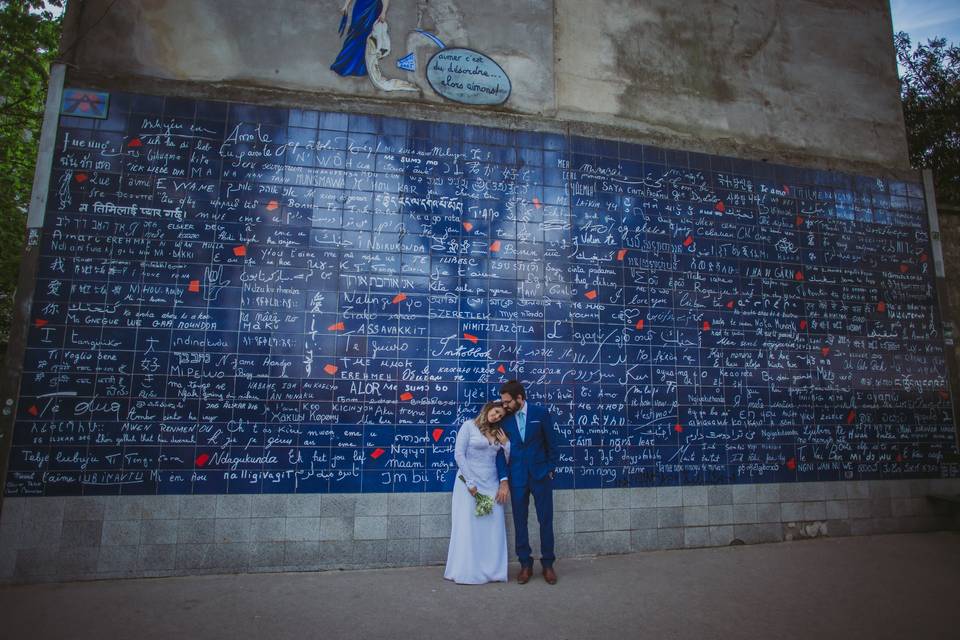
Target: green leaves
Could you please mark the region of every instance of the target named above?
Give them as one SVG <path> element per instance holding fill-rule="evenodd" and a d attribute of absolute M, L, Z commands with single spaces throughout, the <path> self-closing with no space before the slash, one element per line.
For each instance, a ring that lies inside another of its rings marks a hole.
<path fill-rule="evenodd" d="M 45 99 L 50 64 L 57 54 L 62 20 L 52 10 L 63 6 L 62 0 L 0 0 L 0 124 L 0 351 L 5 351 L 12 311 L 13 294 L 16 284 L 25 232 L 26 213 L 29 202 Z"/>
<path fill-rule="evenodd" d="M 476 504 L 475 513 L 478 518 L 492 513 L 494 505 L 493 499 L 489 496 L 478 492 L 475 497 Z"/>
<path fill-rule="evenodd" d="M 915 168 L 932 168 L 938 203 L 960 206 L 960 47 L 949 43 L 944 38 L 932 39 L 913 48 L 909 36 L 902 31 L 894 35 L 897 57 L 901 71 L 900 88 L 911 163 Z"/>

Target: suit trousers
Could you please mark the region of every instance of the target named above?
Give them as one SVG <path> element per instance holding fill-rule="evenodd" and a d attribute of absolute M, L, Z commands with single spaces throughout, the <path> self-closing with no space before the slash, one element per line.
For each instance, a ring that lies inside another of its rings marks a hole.
<path fill-rule="evenodd" d="M 511 487 L 511 496 L 515 535 L 515 548 L 520 564 L 530 568 L 533 564 L 528 529 L 529 499 L 532 494 L 535 504 L 540 530 L 541 563 L 544 568 L 552 566 L 555 559 L 554 546 L 552 481 L 548 476 L 539 481 L 528 477 L 528 485 L 521 487 Z"/>

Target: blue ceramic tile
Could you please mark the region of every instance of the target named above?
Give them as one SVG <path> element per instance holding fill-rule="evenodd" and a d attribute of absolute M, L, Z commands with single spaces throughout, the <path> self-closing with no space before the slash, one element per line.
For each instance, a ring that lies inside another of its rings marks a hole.
<path fill-rule="evenodd" d="M 164 117 L 170 117 L 192 119 L 195 115 L 197 106 L 195 100 L 184 98 L 175 98 L 167 97 L 164 102 Z"/>
<path fill-rule="evenodd" d="M 21 386 L 5 495 L 106 495 L 168 493 L 415 492 L 450 489 L 452 455 L 443 434 L 497 394 L 500 381 L 519 375 L 533 400 L 548 404 L 569 446 L 554 486 L 584 488 L 934 477 L 953 440 L 930 435 L 951 430 L 935 302 L 925 302 L 907 332 L 894 309 L 908 301 L 883 284 L 892 272 L 914 287 L 930 286 L 927 252 L 923 195 L 920 185 L 588 138 L 372 116 L 117 94 L 109 120 L 94 127 L 62 117 Z M 868 452 L 822 462 L 803 429 L 809 426 L 873 433 L 893 421 L 919 425 L 894 447 L 868 443 Z M 125 475 L 122 439 L 128 424 L 142 425 L 141 436 L 163 438 L 164 461 L 142 452 L 148 473 Z M 97 420 L 99 444 L 83 431 L 51 438 L 54 413 Z M 865 342 L 869 335 L 892 335 L 898 346 L 878 353 Z M 916 392 L 896 385 L 903 374 L 923 383 Z M 168 144 L 166 127 L 186 137 L 186 147 Z M 857 384 L 842 382 L 847 366 L 857 368 Z M 864 397 L 850 418 L 850 393 Z M 865 465 L 855 457 L 869 454 L 883 464 Z"/>

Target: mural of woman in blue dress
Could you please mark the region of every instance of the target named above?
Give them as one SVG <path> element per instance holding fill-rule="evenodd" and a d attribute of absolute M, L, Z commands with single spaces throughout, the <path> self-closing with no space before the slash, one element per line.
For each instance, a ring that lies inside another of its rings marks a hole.
<path fill-rule="evenodd" d="M 350 24 L 342 47 L 331 69 L 342 76 L 366 76 L 368 72 L 365 58 L 366 50 L 366 43 L 377 21 L 384 21 L 390 0 L 356 0 L 350 20 Z M 342 16 L 339 28 L 339 33 L 343 33 L 346 23 L 350 4 L 352 0 L 346 0 L 342 10 Z"/>

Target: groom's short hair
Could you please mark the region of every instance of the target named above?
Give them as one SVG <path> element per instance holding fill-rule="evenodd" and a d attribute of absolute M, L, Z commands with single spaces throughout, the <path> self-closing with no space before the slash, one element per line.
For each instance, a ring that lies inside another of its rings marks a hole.
<path fill-rule="evenodd" d="M 517 380 L 513 379 L 503 383 L 499 390 L 500 394 L 507 394 L 514 398 L 522 397 L 526 401 L 526 394 L 524 386 Z"/>

